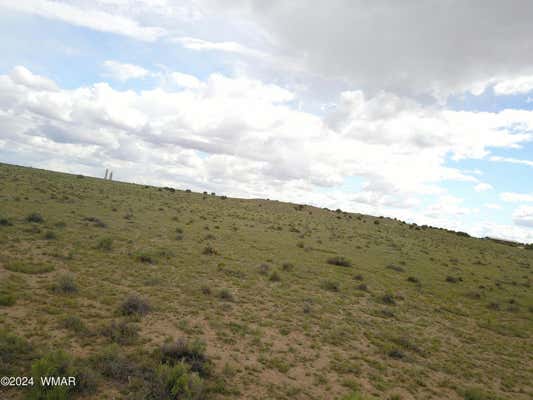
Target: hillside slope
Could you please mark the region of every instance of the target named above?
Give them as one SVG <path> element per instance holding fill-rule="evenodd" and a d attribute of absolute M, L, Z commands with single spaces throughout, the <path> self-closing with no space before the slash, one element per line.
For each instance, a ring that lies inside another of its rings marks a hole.
<path fill-rule="evenodd" d="M 533 329 L 532 250 L 466 237 L 442 230 L 416 227 L 398 221 L 265 200 L 245 200 L 109 181 L 0 164 L 0 368 L 3 375 L 42 375 L 44 371 L 78 376 L 80 385 L 64 394 L 64 398 L 171 398 L 172 393 L 179 398 L 310 399 L 372 398 L 387 399 L 530 399 L 533 395 L 532 333 Z M 2 388 L 6 398 L 38 397 L 45 389 L 35 386 L 31 389 Z"/>

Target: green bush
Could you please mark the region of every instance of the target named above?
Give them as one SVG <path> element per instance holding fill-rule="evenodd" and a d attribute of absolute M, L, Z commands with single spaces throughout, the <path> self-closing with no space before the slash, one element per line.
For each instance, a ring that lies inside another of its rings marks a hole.
<path fill-rule="evenodd" d="M 205 377 L 209 375 L 211 371 L 211 364 L 205 353 L 205 344 L 198 340 L 190 342 L 184 339 L 179 339 L 175 341 L 164 343 L 160 349 L 160 356 L 162 364 L 168 364 L 172 366 L 182 362 L 187 363 L 192 371 L 198 373 L 200 376 Z"/>
<path fill-rule="evenodd" d="M 74 277 L 70 274 L 64 274 L 58 277 L 58 281 L 53 287 L 53 291 L 57 293 L 70 294 L 76 293 L 79 290 L 74 280 Z"/>
<path fill-rule="evenodd" d="M 322 282 L 321 287 L 326 290 L 334 292 L 339 292 L 340 290 L 340 286 L 339 282 L 328 280 L 326 280 Z"/>
<path fill-rule="evenodd" d="M 204 382 L 198 374 L 191 372 L 186 364 L 179 363 L 173 366 L 164 365 L 159 366 L 156 373 L 157 379 L 154 386 L 152 395 L 156 399 L 200 400 L 205 398 L 206 391 Z"/>
<path fill-rule="evenodd" d="M 30 359 L 33 357 L 33 348 L 26 340 L 8 332 L 0 329 L 0 375 L 12 375 L 17 372 L 15 367 L 17 363 L 20 363 Z"/>
<path fill-rule="evenodd" d="M 139 335 L 137 325 L 126 321 L 121 321 L 117 323 L 116 321 L 112 321 L 110 324 L 105 326 L 101 328 L 101 332 L 102 336 L 106 337 L 112 342 L 120 344 L 130 344 L 136 341 Z"/>

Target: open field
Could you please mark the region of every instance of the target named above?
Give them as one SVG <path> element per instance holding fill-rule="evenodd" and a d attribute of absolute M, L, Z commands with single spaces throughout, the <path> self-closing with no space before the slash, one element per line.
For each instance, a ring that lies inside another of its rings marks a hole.
<path fill-rule="evenodd" d="M 232 199 L 216 195 L 122 183 L 0 164 L 0 375 L 77 375 L 79 385 L 47 392 L 36 385 L 31 389 L 1 388 L 0 398 L 177 399 L 533 399 L 533 290 L 533 250 L 489 240 L 476 239 L 443 230 L 415 226 L 393 220 L 265 200 Z"/>

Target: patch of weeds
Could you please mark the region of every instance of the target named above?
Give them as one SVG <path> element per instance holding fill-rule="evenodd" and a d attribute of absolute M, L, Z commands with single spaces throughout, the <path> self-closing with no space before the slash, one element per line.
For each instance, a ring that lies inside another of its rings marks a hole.
<path fill-rule="evenodd" d="M 87 336 L 90 332 L 88 328 L 85 324 L 79 317 L 75 316 L 67 316 L 62 320 L 60 325 L 65 329 L 71 331 L 80 336 Z"/>
<path fill-rule="evenodd" d="M 96 248 L 103 251 L 111 251 L 113 247 L 113 239 L 109 237 L 104 237 L 106 238 L 101 238 L 97 243 Z"/>
<path fill-rule="evenodd" d="M 284 262 L 282 265 L 282 269 L 287 272 L 292 271 L 294 269 L 294 265 L 292 263 L 288 262 Z"/>
<path fill-rule="evenodd" d="M 127 381 L 128 377 L 132 376 L 136 367 L 128 358 L 121 353 L 118 344 L 114 343 L 105 347 L 97 354 L 91 358 L 91 364 L 105 377 L 120 381 Z"/>
<path fill-rule="evenodd" d="M 182 363 L 188 364 L 191 370 L 203 377 L 209 376 L 211 372 L 211 362 L 205 354 L 206 346 L 202 341 L 197 340 L 190 342 L 185 339 L 181 338 L 175 341 L 164 343 L 160 349 L 160 354 L 161 362 L 173 366 Z"/>
<path fill-rule="evenodd" d="M 460 277 L 448 276 L 446 278 L 446 282 L 452 283 L 456 283 L 461 282 L 464 280 Z"/>
<path fill-rule="evenodd" d="M 26 340 L 8 332 L 6 330 L 0 329 L 0 374 L 4 375 L 8 375 L 16 374 L 17 370 L 17 364 L 27 361 L 33 358 L 33 347 Z"/>
<path fill-rule="evenodd" d="M 16 302 L 16 297 L 13 295 L 12 294 L 0 293 L 0 306 L 13 306 Z"/>
<path fill-rule="evenodd" d="M 408 282 L 414 283 L 416 284 L 420 284 L 420 282 L 418 278 L 411 276 L 410 275 L 407 279 Z"/>
<path fill-rule="evenodd" d="M 79 361 L 74 360 L 66 353 L 62 351 L 56 351 L 48 354 L 33 363 L 31 369 L 31 375 L 34 379 L 36 383 L 40 381 L 41 377 L 67 377 L 71 376 L 75 377 L 76 385 L 44 385 L 36 384 L 31 387 L 29 392 L 27 398 L 33 400 L 66 400 L 72 398 L 73 394 L 87 392 L 94 388 L 96 385 L 94 374 L 90 369 Z"/>
<path fill-rule="evenodd" d="M 120 309 L 121 314 L 126 316 L 133 315 L 138 315 L 142 316 L 150 312 L 151 308 L 148 302 L 137 295 L 133 294 L 127 297 L 125 301 L 121 304 Z"/>
<path fill-rule="evenodd" d="M 269 280 L 272 282 L 279 282 L 281 281 L 281 277 L 277 271 L 273 271 L 269 278 Z"/>
<path fill-rule="evenodd" d="M 212 291 L 210 287 L 206 285 L 203 285 L 201 288 L 202 293 L 205 295 L 211 295 Z"/>
<path fill-rule="evenodd" d="M 234 297 L 230 290 L 225 288 L 219 291 L 218 296 L 221 300 L 230 301 L 234 301 Z"/>
<path fill-rule="evenodd" d="M 0 217 L 0 226 L 11 226 L 13 225 L 8 219 L 4 217 Z"/>
<path fill-rule="evenodd" d="M 362 291 L 368 291 L 368 288 L 366 284 L 360 284 L 356 286 L 356 289 Z"/>
<path fill-rule="evenodd" d="M 259 267 L 259 273 L 263 275 L 269 274 L 268 273 L 270 269 L 270 265 L 265 263 L 261 263 Z"/>
<path fill-rule="evenodd" d="M 30 214 L 26 217 L 26 221 L 32 223 L 42 223 L 44 222 L 44 218 L 40 215 L 42 214 L 36 213 L 35 212 Z"/>
<path fill-rule="evenodd" d="M 49 240 L 56 240 L 57 238 L 57 234 L 53 231 L 47 231 L 44 235 L 44 239 Z"/>
<path fill-rule="evenodd" d="M 493 394 L 485 392 L 482 390 L 478 388 L 470 388 L 465 390 L 463 394 L 464 400 L 499 400 L 499 397 L 498 397 Z"/>
<path fill-rule="evenodd" d="M 103 228 L 107 228 L 107 224 L 98 218 L 94 217 L 85 217 L 84 219 L 85 221 L 92 222 L 95 227 Z"/>
<path fill-rule="evenodd" d="M 339 292 L 340 290 L 340 286 L 339 282 L 328 280 L 326 280 L 321 283 L 321 287 L 326 290 L 334 292 Z"/>
<path fill-rule="evenodd" d="M 135 257 L 139 262 L 149 264 L 155 264 L 156 262 L 155 257 L 151 254 L 147 252 L 138 252 Z"/>
<path fill-rule="evenodd" d="M 340 256 L 336 256 L 328 259 L 327 258 L 327 263 L 331 265 L 334 265 L 346 267 L 351 267 L 352 265 L 351 261 L 344 257 Z"/>
<path fill-rule="evenodd" d="M 385 294 L 380 297 L 380 301 L 384 304 L 389 305 L 395 305 L 396 303 L 396 302 L 393 295 L 388 293 L 386 294 Z"/>
<path fill-rule="evenodd" d="M 74 280 L 74 277 L 70 274 L 64 274 L 60 276 L 59 275 L 57 283 L 53 285 L 52 290 L 57 293 L 70 294 L 76 293 L 79 290 Z"/>
<path fill-rule="evenodd" d="M 387 353 L 389 357 L 396 359 L 403 359 L 405 358 L 405 354 L 401 351 L 398 349 L 392 349 Z"/>
<path fill-rule="evenodd" d="M 206 245 L 208 246 L 205 246 L 202 252 L 202 254 L 207 255 L 217 255 L 218 253 L 218 252 L 215 248 L 210 245 Z"/>
<path fill-rule="evenodd" d="M 359 281 L 363 281 L 364 279 L 363 275 L 359 274 L 358 274 L 354 276 L 353 279 Z"/>
<path fill-rule="evenodd" d="M 162 399 L 199 400 L 204 399 L 207 391 L 206 386 L 202 378 L 196 373 L 191 371 L 187 364 L 180 363 L 173 366 L 164 364 L 158 367 L 156 371 L 155 376 L 150 387 L 148 398 Z"/>
<path fill-rule="evenodd" d="M 138 337 L 138 326 L 133 323 L 126 321 L 119 321 L 121 322 L 112 321 L 109 325 L 103 326 L 100 331 L 101 335 L 107 338 L 111 341 L 115 343 L 122 344 L 130 344 L 136 341 Z"/>
<path fill-rule="evenodd" d="M 28 274 L 41 274 L 50 272 L 54 270 L 53 266 L 48 264 L 34 263 L 28 263 L 22 262 L 16 261 L 18 262 L 12 262 L 5 266 L 6 269 L 10 271 Z"/>

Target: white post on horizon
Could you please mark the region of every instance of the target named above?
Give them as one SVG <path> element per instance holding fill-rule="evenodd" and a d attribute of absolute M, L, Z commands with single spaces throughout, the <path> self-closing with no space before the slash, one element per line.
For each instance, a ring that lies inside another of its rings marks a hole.
<path fill-rule="evenodd" d="M 105 180 L 107 180 L 108 174 L 108 168 L 106 168 L 104 179 Z"/>

